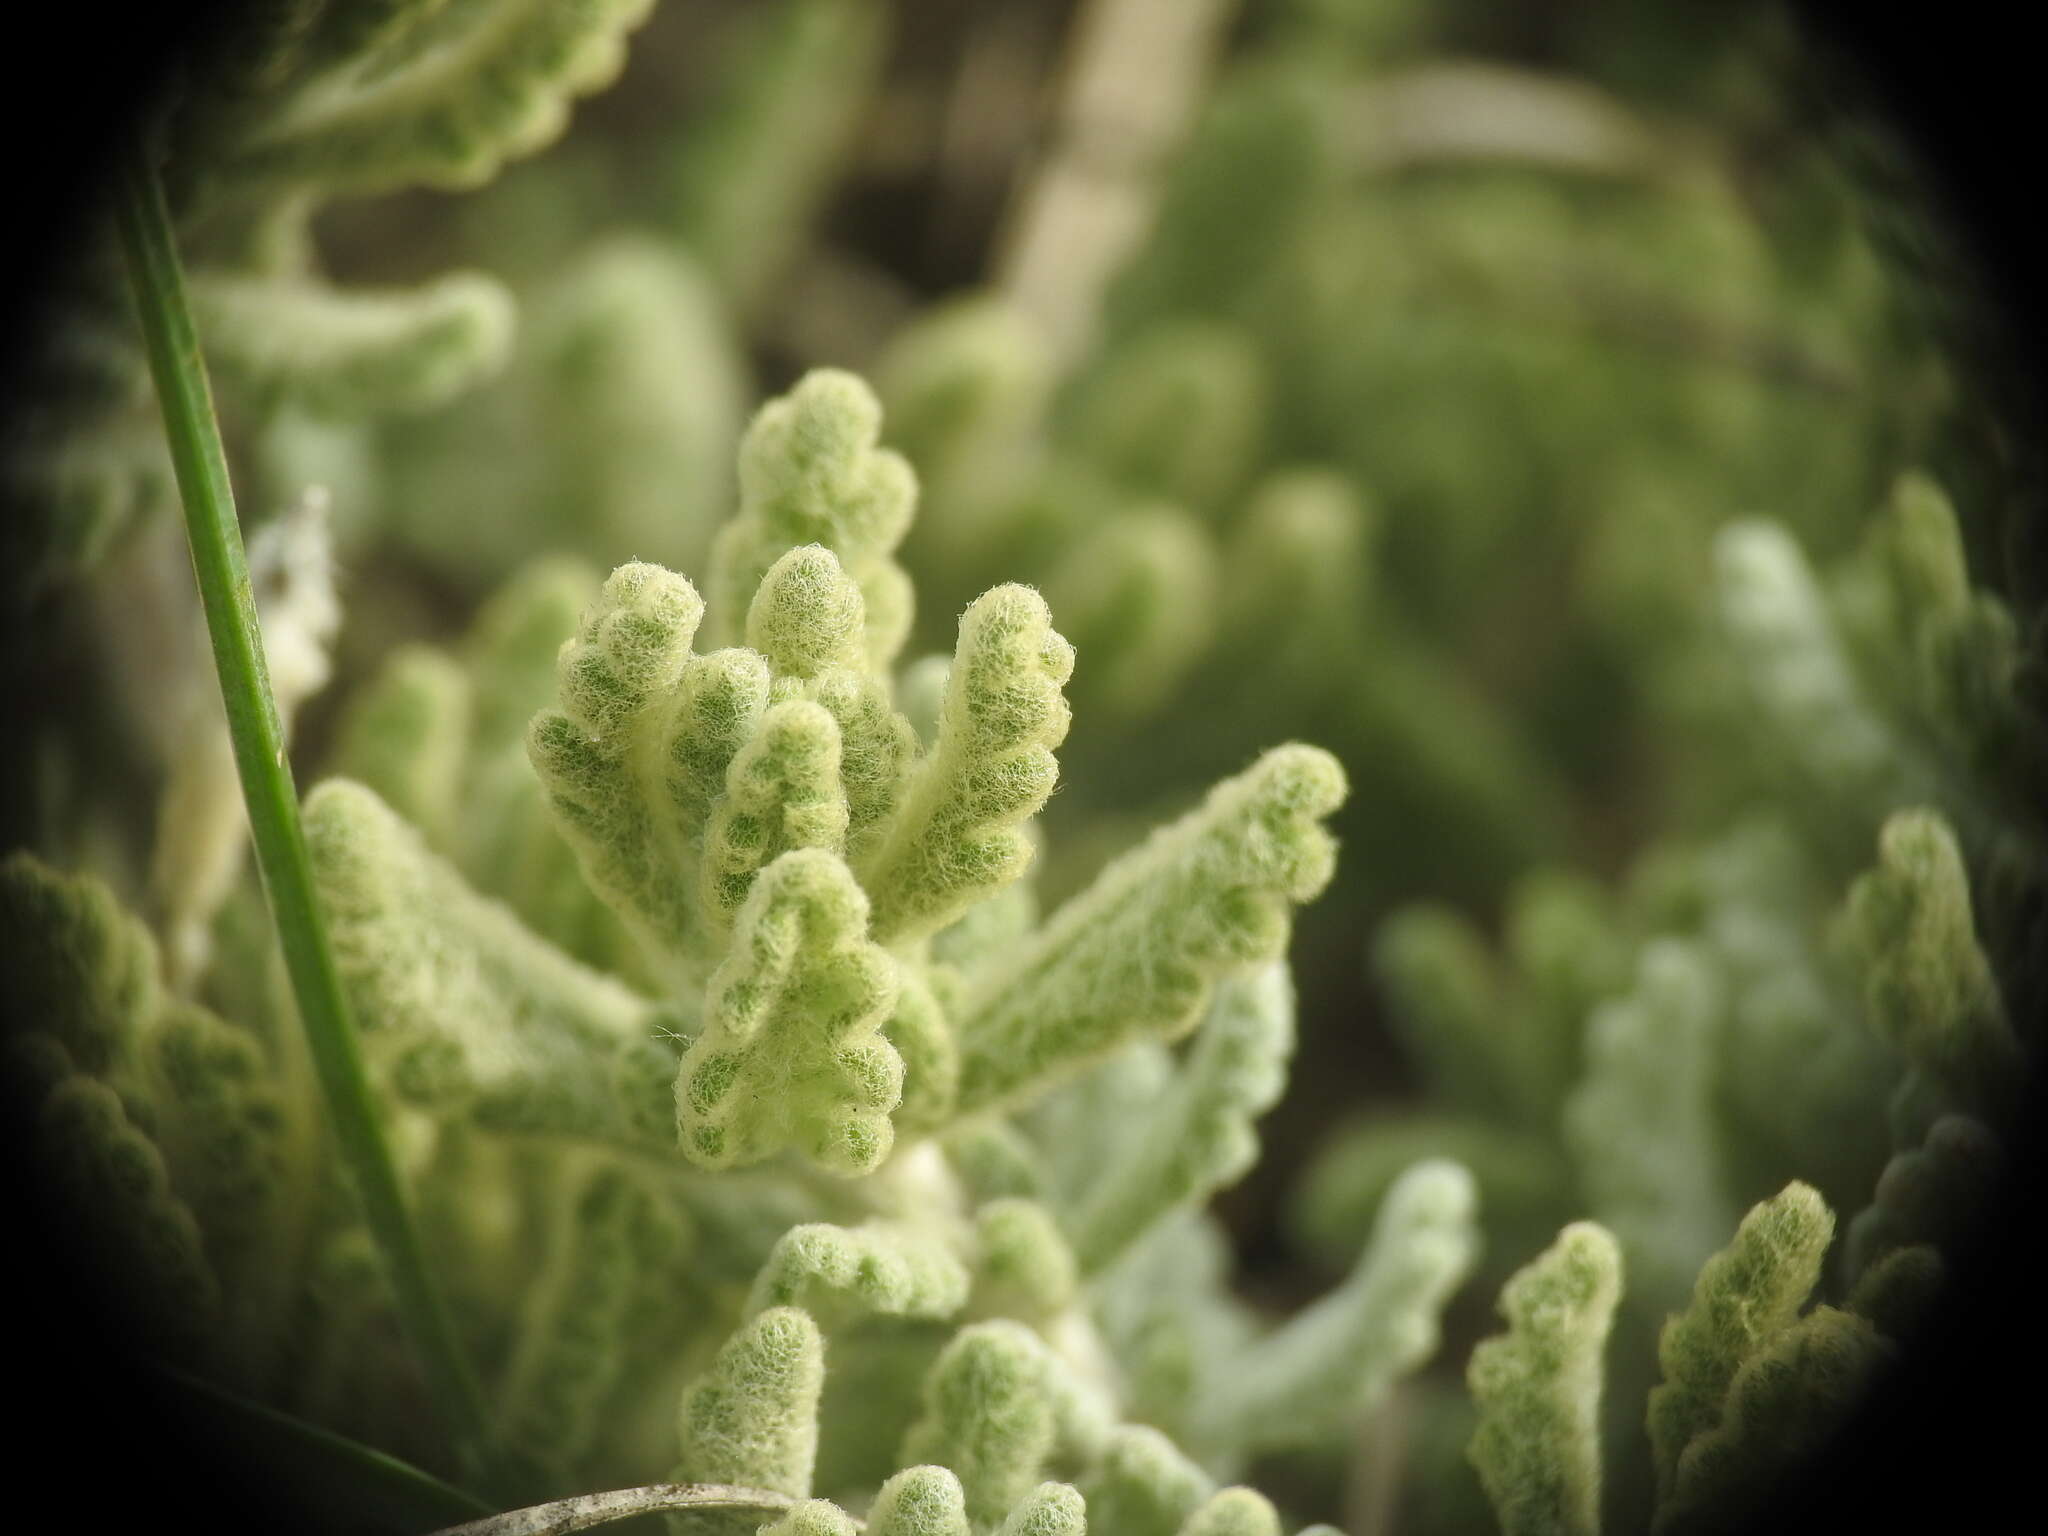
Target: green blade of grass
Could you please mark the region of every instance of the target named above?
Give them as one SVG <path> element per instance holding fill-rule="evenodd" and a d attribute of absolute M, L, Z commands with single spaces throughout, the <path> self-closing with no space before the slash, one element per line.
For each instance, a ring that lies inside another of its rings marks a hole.
<path fill-rule="evenodd" d="M 294 784 L 271 689 L 226 462 L 162 188 L 145 150 L 138 146 L 124 161 L 116 199 L 118 227 L 184 511 L 192 556 L 260 871 L 334 1133 L 387 1269 L 400 1318 L 437 1404 L 466 1460 L 489 1473 L 487 1412 L 444 1299 L 435 1285 L 387 1142 L 314 892 Z"/>
<path fill-rule="evenodd" d="M 490 1515 L 491 1507 L 472 1495 L 386 1453 L 287 1414 L 244 1399 L 168 1367 L 161 1372 L 187 1400 L 176 1405 L 184 1419 L 208 1421 L 232 1441 L 254 1476 L 258 1468 L 263 1481 L 290 1487 L 302 1497 L 318 1498 L 325 1509 L 344 1509 L 346 1528 L 363 1533 L 375 1531 L 416 1532 L 427 1526 Z"/>

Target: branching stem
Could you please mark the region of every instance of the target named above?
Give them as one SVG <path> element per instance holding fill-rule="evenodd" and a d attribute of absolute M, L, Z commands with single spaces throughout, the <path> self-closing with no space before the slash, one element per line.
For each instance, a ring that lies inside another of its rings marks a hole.
<path fill-rule="evenodd" d="M 781 1512 L 797 1503 L 790 1496 L 767 1490 L 716 1484 L 663 1484 L 595 1492 L 514 1510 L 443 1529 L 431 1536 L 564 1536 L 641 1514 L 698 1509 L 755 1509 Z"/>

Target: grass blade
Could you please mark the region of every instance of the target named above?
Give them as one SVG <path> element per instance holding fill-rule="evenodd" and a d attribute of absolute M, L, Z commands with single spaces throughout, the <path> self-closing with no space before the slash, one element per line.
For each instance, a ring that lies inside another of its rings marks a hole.
<path fill-rule="evenodd" d="M 182 1422 L 204 1421 L 220 1432 L 217 1438 L 232 1441 L 240 1458 L 266 1482 L 290 1486 L 299 1497 L 317 1499 L 321 1508 L 340 1512 L 336 1528 L 361 1533 L 390 1531 L 410 1534 L 437 1523 L 489 1515 L 490 1505 L 398 1458 L 295 1417 L 239 1397 L 181 1372 L 166 1369 L 163 1373 L 185 1400 L 175 1405 Z"/>
<path fill-rule="evenodd" d="M 487 1417 L 477 1380 L 464 1356 L 446 1303 L 434 1283 L 384 1132 L 313 889 L 293 780 L 271 689 L 227 467 L 161 183 L 139 145 L 123 163 L 116 201 L 118 226 L 185 515 L 192 555 L 261 875 L 335 1136 L 389 1274 L 403 1325 L 438 1406 L 466 1460 L 487 1471 Z"/>

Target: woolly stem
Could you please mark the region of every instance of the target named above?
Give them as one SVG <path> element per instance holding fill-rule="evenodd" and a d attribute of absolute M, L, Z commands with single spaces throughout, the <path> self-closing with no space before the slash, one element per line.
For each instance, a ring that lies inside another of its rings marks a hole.
<path fill-rule="evenodd" d="M 442 1414 L 468 1462 L 486 1460 L 487 1418 L 480 1387 L 462 1351 L 448 1307 L 433 1280 L 385 1135 L 313 888 L 293 778 L 273 697 L 225 458 L 162 187 L 145 147 L 138 145 L 123 162 L 115 204 L 119 232 L 185 515 L 192 556 L 258 862 L 300 1015 L 338 1146 L 354 1177 L 366 1220 L 385 1262 L 403 1326 Z"/>

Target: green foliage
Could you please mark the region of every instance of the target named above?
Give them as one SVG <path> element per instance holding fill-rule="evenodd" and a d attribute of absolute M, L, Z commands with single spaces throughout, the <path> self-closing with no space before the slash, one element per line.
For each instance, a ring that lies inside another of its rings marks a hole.
<path fill-rule="evenodd" d="M 601 1414 L 607 1398 L 627 1370 L 637 1328 L 646 1322 L 639 1289 L 646 1250 L 660 1251 L 674 1241 L 674 1228 L 663 1223 L 661 1206 L 644 1184 L 620 1169 L 602 1169 L 571 1186 L 549 1244 L 549 1271 L 527 1296 L 517 1347 L 508 1363 L 499 1395 L 507 1436 L 517 1447 L 560 1468 L 577 1464 L 602 1429 Z"/>
<path fill-rule="evenodd" d="M 1864 974 L 1865 1009 L 1873 1027 L 1944 1094 L 1962 1105 L 1996 1113 L 2010 1104 L 2020 1073 L 2020 1058 L 1988 960 L 1976 941 L 1967 876 L 1954 834 L 1937 813 L 1920 810 L 1898 812 L 1885 822 L 1879 840 L 1879 865 L 1851 886 L 1845 916 L 1847 940 L 1854 947 Z"/>
<path fill-rule="evenodd" d="M 489 178 L 507 158 L 533 151 L 562 131 L 568 99 L 606 83 L 623 62 L 622 35 L 645 17 L 649 0 L 587 0 L 566 7 L 515 0 L 423 0 L 379 6 L 375 19 L 347 17 L 339 6 L 303 6 L 284 1 L 258 9 L 248 27 L 281 16 L 291 20 L 268 39 L 257 64 L 228 52 L 239 86 L 224 104 L 196 91 L 193 107 L 178 124 L 181 152 L 192 160 L 194 177 L 222 197 L 252 187 L 270 194 L 309 186 L 329 195 L 382 191 L 409 184 L 470 188 Z"/>
<path fill-rule="evenodd" d="M 1181 1536 L 1279 1536 L 1281 1529 L 1279 1517 L 1270 1501 L 1254 1490 L 1246 1487 L 1233 1487 L 1220 1490 L 1192 1513 L 1181 1528 Z"/>
<path fill-rule="evenodd" d="M 824 1377 L 824 1346 L 816 1325 L 799 1309 L 778 1306 L 752 1319 L 721 1348 L 714 1364 L 685 1391 L 680 1410 L 681 1457 L 673 1479 L 759 1488 L 800 1498 L 808 1496 L 817 1447 L 816 1411 Z"/>
<path fill-rule="evenodd" d="M 370 791 L 345 780 L 330 780 L 309 795 L 305 809 L 306 837 L 336 956 L 369 1049 L 387 1064 L 393 1088 L 408 1098 L 512 1129 L 581 1137 L 617 1134 L 616 1094 L 606 1070 L 647 1028 L 647 1006 L 625 988 L 578 965 L 523 929 L 505 908 L 478 896 Z"/>
<path fill-rule="evenodd" d="M 1097 1176 L 1073 1219 L 1078 1257 L 1088 1270 L 1100 1269 L 1172 1210 L 1201 1202 L 1248 1171 L 1258 1154 L 1250 1122 L 1273 1105 L 1284 1087 L 1286 1065 L 1292 1049 L 1294 1001 L 1284 967 L 1274 965 L 1219 985 L 1182 1070 L 1156 1101 L 1145 1144 L 1131 1156 Z"/>
<path fill-rule="evenodd" d="M 739 646 L 697 651 L 706 606 L 686 579 L 651 563 L 622 565 L 597 591 L 574 564 L 540 563 L 513 579 L 456 645 L 398 651 L 343 719 L 338 758 L 378 786 L 331 778 L 306 798 L 306 838 L 334 946 L 407 1167 L 428 1187 L 427 1229 L 497 1386 L 501 1430 L 539 1488 L 658 1454 L 660 1402 L 681 1395 L 681 1476 L 806 1497 L 820 1465 L 865 1479 L 903 1465 L 869 1519 L 910 1528 L 1076 1530 L 1083 1511 L 1047 1474 L 1089 1477 L 1117 1489 L 1120 1402 L 1082 1284 L 1250 1166 L 1252 1120 L 1277 1099 L 1292 1038 L 1292 992 L 1279 961 L 1292 908 L 1328 880 L 1334 848 L 1318 821 L 1342 797 L 1342 774 L 1315 748 L 1280 747 L 1041 923 L 1024 874 L 1037 845 L 1026 824 L 1052 788 L 1072 653 L 1034 591 L 1000 586 L 967 609 L 927 738 L 897 711 L 857 568 L 886 596 L 911 487 L 877 448 L 873 402 L 857 379 L 825 375 L 765 412 L 743 455 L 742 510 L 713 565 L 728 586 L 739 561 L 760 564 Z M 1471 1260 L 1470 1196 L 1458 1169 L 1439 1165 L 1399 1185 L 1359 1274 L 1298 1328 L 1238 1342 L 1271 1403 L 1313 1399 L 1313 1434 L 1336 1434 L 1434 1347 L 1436 1315 Z M 993 1076 L 1003 1105 L 1099 1093 L 1086 1069 L 1116 1073 L 1199 1025 L 1170 1097 L 1110 1183 L 1081 1195 L 1030 1176 L 970 1195 L 977 1143 L 1030 1166 L 1054 1160 L 994 1119 Z M 326 1418 L 380 1433 L 366 1390 L 389 1300 L 350 1260 L 360 1238 L 345 1202 L 306 1235 L 315 1335 L 308 1399 Z M 1261 1436 L 1214 1376 L 1174 1409 L 1207 1455 L 1236 1456 Z M 200 1035 L 216 1142 L 244 1118 L 227 1083 L 265 1084 L 259 1067 L 230 1068 Z M 823 1327 L 871 1421 L 842 1440 L 824 1378 Z M 636 961 L 557 888 L 572 857 L 588 890 L 640 943 Z M 1154 1516 L 1171 1536 L 1214 1487 L 1204 1472 L 1187 1499 L 1153 1489 Z M 1034 1030 L 998 1022 L 997 1010 L 1038 1011 Z M 314 1169 L 264 1164 L 278 1189 Z M 840 1176 L 833 1193 L 799 1175 L 800 1164 Z M 1260 1521 L 1227 1499 L 1211 1522 Z M 836 1521 L 815 1502 L 786 1520 Z"/>
<path fill-rule="evenodd" d="M 1330 876 L 1335 848 L 1317 823 L 1340 803 L 1346 788 L 1342 771 L 1328 755 L 1308 746 L 1276 748 L 1239 776 L 1216 787 L 1201 807 L 1107 868 L 1090 888 L 1061 909 L 981 987 L 961 1019 L 963 1110 L 981 1110 L 1011 1101 L 1146 1034 L 1172 1039 L 1195 1023 L 1215 976 L 1273 955 L 1286 943 L 1289 906 L 1318 894 Z"/>
<path fill-rule="evenodd" d="M 731 955 L 709 981 L 707 1024 L 681 1061 L 677 1079 L 677 1118 L 685 1151 L 706 1168 L 754 1161 L 791 1143 L 827 1170 L 848 1174 L 869 1173 L 887 1156 L 894 1139 L 888 1115 L 902 1097 L 902 1060 L 879 1034 L 895 1002 L 893 968 L 884 951 L 860 938 L 867 915 L 863 896 L 842 864 L 818 849 L 785 853 L 763 871 L 738 918 Z"/>
<path fill-rule="evenodd" d="M 902 1461 L 941 1463 L 954 1469 L 965 1492 L 965 1511 L 977 1528 L 998 1525 L 1006 1512 L 1036 1485 L 1056 1435 L 1053 1406 L 1044 1389 L 1043 1347 L 1031 1331 L 1015 1323 L 998 1321 L 972 1325 L 955 1336 L 932 1367 L 924 1386 L 924 1412 L 904 1440 Z"/>
<path fill-rule="evenodd" d="M 1568 1225 L 1551 1248 L 1515 1275 L 1501 1296 L 1501 1313 L 1510 1326 L 1506 1335 L 1485 1341 L 1473 1353 L 1467 1380 L 1481 1412 L 1470 1454 L 1507 1533 L 1568 1532 L 1593 1533 L 1600 1529 L 1601 1464 L 1597 1429 L 1603 1351 L 1622 1285 L 1621 1253 L 1610 1234 L 1594 1223 Z"/>
<path fill-rule="evenodd" d="M 882 1484 L 869 1515 L 869 1529 L 895 1536 L 966 1536 L 971 1529 L 961 1482 L 951 1471 L 939 1466 L 915 1466 L 898 1473 Z"/>
<path fill-rule="evenodd" d="M 1679 1460 L 1673 1500 L 1661 1513 L 1657 1529 L 1668 1531 L 1722 1529 L 1762 1510 L 1789 1472 L 1832 1442 L 1867 1396 L 1895 1352 L 1868 1321 L 1853 1314 L 1822 1306 L 1779 1331 L 1733 1377 L 1721 1423 L 1695 1440 Z"/>
<path fill-rule="evenodd" d="M 1097 1528 L 1143 1536 L 1171 1536 L 1213 1493 L 1214 1483 L 1157 1431 L 1141 1425 L 1121 1426 L 1111 1439 L 1094 1474 L 1081 1485 L 1093 1523 Z"/>
<path fill-rule="evenodd" d="M 1718 979 L 1705 955 L 1666 940 L 1645 950 L 1634 989 L 1594 1013 L 1587 1025 L 1587 1075 L 1567 1105 L 1566 1133 L 1580 1164 L 1581 1179 L 1596 1209 L 1624 1245 L 1636 1287 L 1653 1297 L 1677 1299 L 1695 1263 L 1690 1247 L 1699 1232 L 1725 1230 L 1728 1203 L 1717 1162 L 1713 1123 L 1714 1035 L 1725 1007 Z"/>
<path fill-rule="evenodd" d="M 79 1074 L 50 1089 L 40 1106 L 35 1134 L 47 1188 L 87 1216 L 85 1236 L 92 1270 L 102 1277 L 127 1279 L 140 1302 L 145 1326 L 175 1357 L 196 1354 L 221 1320 L 220 1283 L 205 1257 L 201 1232 L 189 1206 L 172 1189 L 169 1171 L 153 1140 L 132 1122 L 119 1094 L 102 1082 Z"/>
<path fill-rule="evenodd" d="M 1084 1536 L 1086 1525 L 1085 1501 L 1072 1486 L 1059 1483 L 1043 1483 L 1015 1507 L 1006 1518 L 998 1536 Z"/>
<path fill-rule="evenodd" d="M 961 126 L 1055 56 L 1028 18 L 963 34 L 959 82 L 870 0 L 671 9 L 617 106 L 575 142 L 460 203 L 359 201 L 404 187 L 472 187 L 556 135 L 574 98 L 610 79 L 646 0 L 277 0 L 197 52 L 157 136 L 250 522 L 327 486 L 351 616 L 333 663 L 350 696 L 305 718 L 306 832 L 384 1126 L 525 1497 L 686 1478 L 761 1488 L 776 1501 L 673 1518 L 735 1536 L 1267 1536 L 1342 1507 L 1432 1536 L 1494 1516 L 1507 1532 L 1716 1528 L 1745 1521 L 1841 1425 L 1930 1316 L 2002 1173 L 2040 1000 L 2042 642 L 1990 438 L 1857 223 L 1862 209 L 1726 37 L 1650 44 L 1610 6 L 1566 5 L 1534 32 L 1494 11 L 1305 0 L 1249 10 L 1154 145 L 1065 106 L 1032 158 L 1142 236 L 1063 352 L 1007 267 L 1029 242 L 1037 177 L 1023 176 L 987 287 L 923 304 L 996 204 L 988 167 L 1016 149 Z M 58 601 L 24 630 L 81 719 L 35 735 L 40 843 L 99 880 L 12 855 L 0 870 L 0 949 L 26 1016 L 6 1066 L 105 1273 L 133 1275 L 156 1347 L 210 1379 L 456 1477 L 358 1203 L 321 1130 L 244 846 L 189 623 L 124 539 L 168 484 L 125 315 L 90 258 L 69 274 L 7 462 L 7 562 Z M 265 630 L 282 715 L 324 681 L 335 612 Z M 1411 1068 L 1355 1094 L 1352 1004 Z M 1472 1276 L 1508 1319 L 1455 1382 Z M 1347 1277 L 1288 1317 L 1242 1299 L 1300 1294 L 1299 1258 Z M 1268 1144 L 1284 1167 L 1210 1213 Z M 759 376 L 798 382 L 743 424 Z M 1287 1096 L 1297 1032 L 1319 1081 Z M 1250 1232 L 1260 1264 L 1240 1287 L 1230 1250 Z M 1085 82 L 1089 30 L 1054 77 Z"/>
<path fill-rule="evenodd" d="M 1812 1188 L 1795 1184 L 1773 1199 L 1754 1208 L 1738 1227 L 1733 1244 L 1709 1260 L 1700 1273 L 1690 1308 L 1666 1324 L 1658 1347 L 1665 1380 L 1649 1397 L 1649 1428 L 1657 1466 L 1660 1500 L 1669 1503 L 1676 1486 L 1679 1466 L 1689 1447 L 1721 1422 L 1730 1383 L 1751 1359 L 1794 1323 L 1820 1275 L 1823 1257 L 1833 1237 L 1833 1218 Z"/>
<path fill-rule="evenodd" d="M 830 550 L 858 584 L 864 604 L 865 650 L 872 665 L 885 666 L 894 656 L 909 625 L 911 601 L 906 577 L 889 557 L 909 527 L 916 495 L 916 476 L 902 456 L 877 446 L 881 411 L 869 388 L 852 374 L 818 369 L 786 396 L 764 408 L 745 432 L 739 455 L 740 507 L 713 541 L 710 586 L 722 636 L 732 640 L 770 566 L 792 547 L 816 543 Z"/>
<path fill-rule="evenodd" d="M 773 291 L 855 131 L 867 90 L 883 62 L 886 27 L 884 9 L 868 0 L 781 0 L 741 15 L 721 49 L 718 90 L 698 128 L 679 144 L 668 172 L 668 204 L 682 240 L 702 253 L 721 284 L 742 308 L 757 308 Z"/>
<path fill-rule="evenodd" d="M 137 1033 L 164 1007 L 155 946 L 145 927 L 124 912 L 101 881 L 54 871 L 26 851 L 15 851 L 0 866 L 0 928 L 9 960 L 10 988 L 19 1001 L 21 1017 L 36 1020 L 37 1033 L 48 1036 L 77 1067 L 97 1075 L 127 1064 L 135 1050 Z"/>
<path fill-rule="evenodd" d="M 914 1228 L 900 1229 L 874 1224 L 850 1230 L 819 1223 L 790 1228 L 780 1239 L 756 1279 L 748 1300 L 749 1314 L 779 1306 L 799 1306 L 828 1328 L 840 1320 L 880 1315 L 941 1320 L 952 1316 L 965 1305 L 971 1278 L 957 1257 L 943 1244 Z"/>
<path fill-rule="evenodd" d="M 1034 850 L 1019 826 L 1043 806 L 1058 773 L 1052 753 L 1066 733 L 1068 710 L 1061 690 L 1073 666 L 1073 649 L 1051 626 L 1046 604 L 1026 587 L 997 588 L 972 604 L 961 618 L 960 638 L 940 708 L 933 746 L 904 792 L 904 805 L 862 866 L 863 880 L 876 895 L 875 932 L 882 942 L 896 944 L 937 931 L 1016 879 L 1028 865 Z"/>
<path fill-rule="evenodd" d="M 1944 1115 L 1932 1121 L 1921 1144 L 1904 1148 L 1889 1161 L 1877 1181 L 1870 1203 L 1850 1224 L 1847 1258 L 1851 1272 L 1861 1276 L 1888 1254 L 1907 1245 L 1927 1244 L 1951 1250 L 1968 1239 L 1987 1213 L 2004 1167 L 1998 1139 L 1986 1125 L 1962 1115 Z"/>
<path fill-rule="evenodd" d="M 1352 1422 L 1378 1405 L 1392 1384 L 1424 1363 L 1438 1346 L 1438 1315 L 1477 1259 L 1476 1196 L 1470 1174 L 1456 1164 L 1436 1160 L 1415 1166 L 1398 1179 L 1381 1204 L 1371 1243 L 1344 1284 L 1246 1351 L 1231 1370 L 1236 1386 L 1223 1408 L 1231 1440 L 1260 1448 L 1303 1442 L 1325 1429 Z"/>
<path fill-rule="evenodd" d="M 317 416 L 346 419 L 389 410 L 420 411 L 440 405 L 501 369 L 510 348 L 513 325 L 512 298 L 497 281 L 472 272 L 448 275 L 418 289 L 383 293 L 335 290 L 310 280 L 218 272 L 199 275 L 191 286 L 195 318 L 208 339 L 208 357 L 216 372 L 256 400 L 295 405 Z"/>

